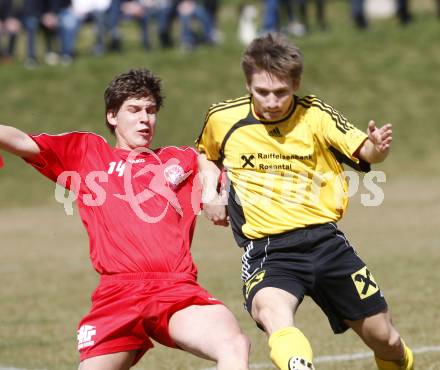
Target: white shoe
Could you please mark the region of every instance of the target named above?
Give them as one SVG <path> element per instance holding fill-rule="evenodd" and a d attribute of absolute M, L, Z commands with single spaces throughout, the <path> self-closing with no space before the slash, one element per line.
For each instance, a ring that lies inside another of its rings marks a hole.
<path fill-rule="evenodd" d="M 256 19 L 258 15 L 258 11 L 256 7 L 248 4 L 243 7 L 239 16 L 238 31 L 238 38 L 241 43 L 245 45 L 249 45 L 257 35 L 257 30 Z"/>
<path fill-rule="evenodd" d="M 315 369 L 312 363 L 302 358 L 298 357 L 292 357 L 289 361 L 288 366 L 289 370 L 315 370 Z"/>
<path fill-rule="evenodd" d="M 53 52 L 47 52 L 45 55 L 45 63 L 48 65 L 52 66 L 57 65 L 59 61 L 59 57 L 57 53 Z"/>
<path fill-rule="evenodd" d="M 307 34 L 307 30 L 305 26 L 301 23 L 297 22 L 291 22 L 287 27 L 287 29 L 288 33 L 294 36 L 299 37 L 303 37 Z"/>

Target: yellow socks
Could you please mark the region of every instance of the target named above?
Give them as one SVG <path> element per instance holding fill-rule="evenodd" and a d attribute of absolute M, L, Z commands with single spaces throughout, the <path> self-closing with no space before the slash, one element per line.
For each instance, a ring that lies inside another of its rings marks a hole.
<path fill-rule="evenodd" d="M 271 350 L 270 356 L 274 364 L 281 370 L 313 370 L 312 359 L 313 361 L 313 353 L 309 341 L 299 329 L 292 327 L 288 327 L 275 332 L 269 337 L 269 341 L 268 343 Z"/>
<path fill-rule="evenodd" d="M 300 330 L 293 327 L 289 327 L 274 332 L 269 338 L 269 346 L 271 350 L 270 356 L 274 364 L 281 370 L 314 370 L 312 363 L 313 359 L 313 354 L 311 346 L 308 340 Z M 411 349 L 402 341 L 404 348 L 404 357 L 401 362 L 387 361 L 375 357 L 378 370 L 414 370 L 414 358 Z"/>
<path fill-rule="evenodd" d="M 414 359 L 413 354 L 410 348 L 408 347 L 402 342 L 404 347 L 404 357 L 402 363 L 398 363 L 393 361 L 387 361 L 380 359 L 376 357 L 376 363 L 379 370 L 414 370 Z"/>

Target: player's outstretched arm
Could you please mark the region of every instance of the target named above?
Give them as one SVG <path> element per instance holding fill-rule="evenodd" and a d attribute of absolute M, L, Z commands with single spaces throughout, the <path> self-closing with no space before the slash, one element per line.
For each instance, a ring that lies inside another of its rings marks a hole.
<path fill-rule="evenodd" d="M 377 128 L 375 122 L 371 120 L 368 125 L 367 131 L 368 139 L 364 142 L 359 151 L 359 158 L 370 163 L 379 163 L 385 160 L 389 153 L 392 141 L 392 124 L 387 124 L 379 128 Z"/>
<path fill-rule="evenodd" d="M 214 162 L 207 159 L 205 154 L 200 154 L 198 157 L 198 162 L 201 185 L 202 185 L 202 193 L 203 213 L 208 219 L 216 225 L 225 226 L 229 226 L 227 211 L 226 207 L 227 203 L 227 196 L 226 191 L 222 190 L 221 194 L 217 193 L 217 188 L 221 174 L 221 171 Z"/>
<path fill-rule="evenodd" d="M 4 150 L 17 156 L 25 158 L 29 158 L 39 154 L 40 150 L 38 146 L 27 134 L 16 128 L 10 126 L 0 125 L 0 149 Z"/>

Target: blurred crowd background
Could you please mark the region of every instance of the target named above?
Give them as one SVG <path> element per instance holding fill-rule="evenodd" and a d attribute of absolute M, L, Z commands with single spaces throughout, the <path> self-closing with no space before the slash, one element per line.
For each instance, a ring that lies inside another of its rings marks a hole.
<path fill-rule="evenodd" d="M 0 0 L 0 56 L 2 64 L 23 63 L 26 68 L 32 69 L 40 63 L 70 65 L 78 55 L 77 46 L 84 24 L 93 27 L 94 40 L 90 52 L 98 56 L 110 52 L 122 52 L 124 48 L 124 28 L 120 26 L 124 22 L 134 22 L 139 33 L 139 46 L 147 51 L 151 50 L 153 46 L 163 48 L 178 48 L 184 51 L 190 51 L 202 44 L 213 46 L 223 42 L 223 30 L 219 27 L 218 16 L 223 0 Z M 247 44 L 256 36 L 270 32 L 281 32 L 298 37 L 305 37 L 310 30 L 310 24 L 314 23 L 314 28 L 324 32 L 332 31 L 326 17 L 326 10 L 332 3 L 327 0 L 249 0 L 236 3 L 237 37 L 243 44 Z M 411 0 L 347 0 L 347 17 L 351 17 L 353 26 L 362 31 L 369 27 L 368 14 L 373 13 L 396 17 L 402 25 L 406 25 L 412 21 Z M 23 36 L 26 55 L 17 62 L 17 40 Z M 431 0 L 436 3 L 437 15 L 440 21 L 440 0 Z"/>

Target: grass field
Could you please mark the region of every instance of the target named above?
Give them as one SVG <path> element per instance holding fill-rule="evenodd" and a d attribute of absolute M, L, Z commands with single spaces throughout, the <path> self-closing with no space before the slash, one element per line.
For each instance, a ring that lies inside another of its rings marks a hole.
<path fill-rule="evenodd" d="M 0 234 L 2 238 L 2 260 L 0 271 L 2 282 L 0 313 L 0 365 L 31 369 L 65 370 L 75 368 L 77 360 L 75 335 L 77 321 L 89 309 L 89 297 L 97 281 L 88 261 L 86 236 L 77 216 L 66 216 L 61 205 L 52 204 L 48 206 L 4 210 L 0 212 Z M 409 344 L 415 348 L 438 346 L 436 351 L 419 354 L 417 358 L 417 370 L 440 370 L 440 319 L 438 313 L 440 309 L 438 290 L 440 280 L 437 267 L 440 263 L 438 225 L 440 206 L 437 181 L 416 182 L 405 179 L 390 179 L 384 187 L 385 201 L 381 207 L 364 207 L 356 196 L 341 227 L 373 271 L 387 297 L 397 325 Z M 268 354 L 264 334 L 257 329 L 242 307 L 240 276 L 240 250 L 236 247 L 228 230 L 211 226 L 200 217 L 193 247 L 194 257 L 199 266 L 200 282 L 227 304 L 238 317 L 245 331 L 253 340 L 251 364 L 268 364 Z M 365 352 L 367 348 L 351 333 L 337 336 L 333 335 L 323 314 L 307 299 L 301 307 L 297 317 L 298 325 L 311 340 L 317 357 Z M 200 370 L 214 366 L 185 353 L 158 346 L 145 356 L 136 368 L 146 370 Z M 354 361 L 336 362 L 324 362 L 317 367 L 321 370 L 363 370 L 374 369 L 372 358 Z M 268 365 L 259 369 L 273 369 Z M 413 191 L 423 188 L 423 192 Z"/>
<path fill-rule="evenodd" d="M 433 13 L 433 0 L 414 0 L 415 23 L 401 29 L 394 20 L 372 22 L 371 29 L 362 34 L 350 26 L 346 0 L 330 0 L 329 14 L 331 29 L 328 33 L 312 32 L 308 37 L 296 40 L 305 55 L 306 67 L 301 94 L 314 93 L 336 107 L 361 128 L 372 118 L 395 123 L 394 148 L 386 164 L 380 167 L 387 172 L 387 182 L 383 185 L 385 200 L 381 207 L 364 207 L 356 194 L 341 226 L 374 273 L 387 297 L 397 325 L 411 347 L 428 350 L 416 356 L 417 370 L 440 370 L 440 296 L 438 292 L 440 255 L 440 193 L 439 188 L 440 136 L 439 123 L 440 47 L 438 40 L 440 23 Z M 52 184 L 20 161 L 5 154 L 6 167 L 0 171 L 0 302 L 0 368 L 63 370 L 77 368 L 76 324 L 89 308 L 89 296 L 98 280 L 89 263 L 86 235 L 77 214 L 72 217 L 65 216 L 62 206 L 54 201 Z M 105 135 L 102 94 L 107 82 L 117 73 L 132 67 L 145 66 L 162 76 L 167 97 L 165 108 L 160 114 L 156 145 L 173 144 L 190 144 L 200 131 L 205 111 L 211 103 L 245 94 L 239 63 L 242 48 L 235 40 L 235 2 L 227 1 L 220 17 L 225 28 L 226 43 L 217 48 L 203 48 L 184 55 L 179 50 L 157 51 L 147 54 L 138 51 L 135 31 L 129 33 L 126 53 L 95 59 L 84 55 L 70 68 L 42 66 L 30 72 L 19 66 L 0 66 L 0 122 L 15 125 L 26 131 L 64 132 L 70 130 L 91 130 Z M 258 369 L 271 369 L 265 338 L 242 308 L 240 276 L 240 250 L 235 246 L 229 230 L 213 227 L 200 217 L 193 248 L 194 256 L 199 266 L 201 283 L 227 304 L 237 316 L 253 343 L 251 362 Z M 333 337 L 325 318 L 310 301 L 305 301 L 297 317 L 299 326 L 311 340 L 316 356 L 323 361 L 316 366 L 320 370 L 360 370 L 375 369 L 371 358 L 349 361 L 325 360 L 324 356 L 366 352 L 366 348 L 352 333 Z M 136 368 L 146 370 L 200 370 L 212 367 L 212 363 L 159 346 L 144 357 Z M 87 47 L 87 36 L 82 51 Z"/>

